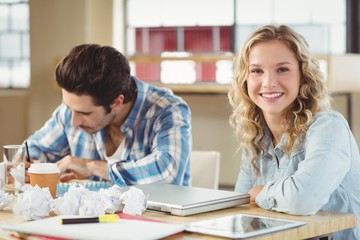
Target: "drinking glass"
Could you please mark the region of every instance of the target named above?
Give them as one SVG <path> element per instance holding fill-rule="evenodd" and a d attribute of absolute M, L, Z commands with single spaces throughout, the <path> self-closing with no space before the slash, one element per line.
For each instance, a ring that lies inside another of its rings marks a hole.
<path fill-rule="evenodd" d="M 25 185 L 25 149 L 23 145 L 3 145 L 3 161 L 5 165 L 5 179 L 4 189 L 6 193 L 18 195 L 21 191 L 21 187 Z"/>

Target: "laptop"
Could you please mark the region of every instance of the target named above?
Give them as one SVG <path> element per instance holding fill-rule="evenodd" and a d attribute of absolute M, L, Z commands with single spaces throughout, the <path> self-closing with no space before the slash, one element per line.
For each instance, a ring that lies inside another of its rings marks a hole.
<path fill-rule="evenodd" d="M 175 185 L 163 183 L 150 183 L 152 184 L 136 185 L 134 186 L 141 189 L 148 198 L 148 204 L 147 209 L 150 210 L 165 212 L 169 213 L 173 215 L 184 216 L 222 209 L 232 207 L 243 204 L 247 204 L 250 200 L 250 196 L 247 194 L 229 191 L 204 188 L 184 186 Z"/>

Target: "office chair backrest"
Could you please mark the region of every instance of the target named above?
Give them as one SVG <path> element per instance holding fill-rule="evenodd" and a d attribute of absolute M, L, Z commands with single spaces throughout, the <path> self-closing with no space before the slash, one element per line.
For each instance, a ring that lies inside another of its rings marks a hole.
<path fill-rule="evenodd" d="M 190 156 L 191 170 L 191 185 L 195 187 L 200 187 L 207 188 L 218 189 L 219 182 L 220 164 L 220 152 L 216 151 L 192 151 Z"/>

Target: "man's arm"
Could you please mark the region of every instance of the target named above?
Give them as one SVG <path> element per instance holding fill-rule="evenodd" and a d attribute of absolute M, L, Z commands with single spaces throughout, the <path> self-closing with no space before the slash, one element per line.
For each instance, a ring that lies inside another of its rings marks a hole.
<path fill-rule="evenodd" d="M 140 144 L 134 141 L 132 150 L 136 152 L 132 155 L 140 154 L 144 154 L 139 151 L 148 151 L 145 149 L 151 149 L 148 153 L 140 158 L 116 161 L 109 163 L 109 175 L 111 180 L 122 186 L 137 184 L 141 184 L 160 181 L 176 184 L 185 185 L 189 185 L 189 160 L 191 148 L 191 142 L 190 111 L 186 104 L 169 105 L 166 109 L 156 109 L 162 114 L 156 118 L 156 121 L 148 123 L 145 129 L 150 129 L 149 132 L 144 131 L 143 142 Z"/>
<path fill-rule="evenodd" d="M 92 176 L 97 176 L 104 179 L 109 179 L 108 175 L 107 166 L 107 162 L 99 160 L 93 160 L 81 158 L 77 158 L 69 155 L 57 162 L 57 165 L 60 171 L 60 181 L 68 181 L 74 179 L 86 179 Z"/>

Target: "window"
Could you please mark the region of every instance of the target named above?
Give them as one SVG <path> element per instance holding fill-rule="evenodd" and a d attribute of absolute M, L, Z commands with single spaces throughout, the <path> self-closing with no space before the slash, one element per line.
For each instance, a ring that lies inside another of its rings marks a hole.
<path fill-rule="evenodd" d="M 248 0 L 236 0 L 236 50 L 238 50 L 241 44 L 247 36 L 261 25 L 270 24 L 284 24 L 288 25 L 305 37 L 309 44 L 311 52 L 318 55 L 329 54 L 338 54 L 345 53 L 346 49 L 346 0 L 305 0 L 299 1 L 277 0 L 260 0 L 256 1 Z M 326 10 L 323 9 L 326 5 Z"/>
<path fill-rule="evenodd" d="M 146 81 L 159 81 L 165 83 L 187 83 L 210 82 L 224 84 L 232 82 L 233 73 L 232 56 L 241 49 L 241 45 L 249 34 L 262 25 L 271 24 L 285 24 L 292 27 L 306 38 L 314 55 L 340 54 L 346 52 L 346 0 L 308 0 L 300 1 L 276 0 L 183 0 L 126 0 L 126 18 L 127 47 L 126 52 L 132 63 L 133 74 Z M 326 61 L 320 61 L 324 71 L 326 73 Z"/>
<path fill-rule="evenodd" d="M 30 54 L 29 23 L 29 10 L 28 1 L 2 0 L 0 2 L 0 88 L 25 88 L 29 87 L 30 81 Z"/>

